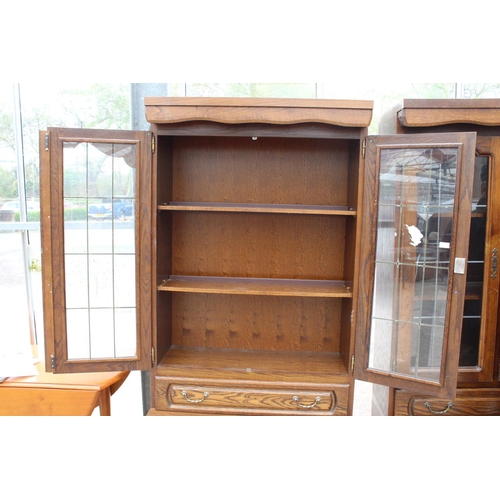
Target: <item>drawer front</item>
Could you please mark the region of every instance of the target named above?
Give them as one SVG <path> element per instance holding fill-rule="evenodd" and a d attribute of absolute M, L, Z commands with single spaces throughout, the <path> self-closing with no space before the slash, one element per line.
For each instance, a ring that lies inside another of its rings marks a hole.
<path fill-rule="evenodd" d="M 448 400 L 431 397 L 426 397 L 420 394 L 409 393 L 405 391 L 396 391 L 395 404 L 395 415 L 400 416 L 408 415 L 413 416 L 496 416 L 500 415 L 500 390 L 494 389 L 463 389 L 457 391 L 457 396 L 455 400 Z"/>
<path fill-rule="evenodd" d="M 347 415 L 347 409 L 349 386 L 340 386 L 326 390 L 298 390 L 258 388 L 245 388 L 234 386 L 197 385 L 190 382 L 183 383 L 173 382 L 161 377 L 156 377 L 156 410 L 170 410 L 223 413 L 298 415 Z"/>

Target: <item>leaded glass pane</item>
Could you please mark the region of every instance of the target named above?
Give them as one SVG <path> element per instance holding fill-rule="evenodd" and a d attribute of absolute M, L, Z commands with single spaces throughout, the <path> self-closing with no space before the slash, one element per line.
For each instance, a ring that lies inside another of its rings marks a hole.
<path fill-rule="evenodd" d="M 373 303 L 369 367 L 376 370 L 432 381 L 439 381 L 441 373 L 448 285 L 450 272 L 450 245 L 453 228 L 453 214 L 455 200 L 457 148 L 408 148 L 381 149 L 380 163 L 377 234 L 375 264 L 374 299 Z"/>
<path fill-rule="evenodd" d="M 68 347 L 68 359 L 98 359 L 136 356 L 137 343 L 136 334 L 135 284 L 136 280 L 135 251 L 135 198 L 136 146 L 128 144 L 66 142 L 64 146 L 64 226 Z"/>

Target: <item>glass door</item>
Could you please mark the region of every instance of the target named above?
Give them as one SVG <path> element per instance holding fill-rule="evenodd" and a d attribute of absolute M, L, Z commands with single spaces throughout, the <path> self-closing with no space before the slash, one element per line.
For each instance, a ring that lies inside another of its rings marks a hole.
<path fill-rule="evenodd" d="M 471 191 L 474 167 L 475 133 L 407 136 L 367 137 L 363 210 L 357 333 L 356 378 L 400 388 L 424 391 L 428 394 L 453 397 L 456 389 L 466 277 L 471 210 Z"/>
<path fill-rule="evenodd" d="M 498 199 L 498 178 L 494 164 L 500 152 L 500 138 L 496 137 L 480 136 L 477 140 L 473 187 L 473 192 L 467 276 L 467 286 L 464 311 L 460 356 L 459 383 L 491 383 L 498 379 L 498 359 L 497 338 L 499 297 L 498 276 L 499 220 L 497 216 L 499 212 Z"/>
<path fill-rule="evenodd" d="M 149 173 L 151 169 L 151 148 L 147 146 L 147 133 L 51 129 L 41 134 L 42 168 L 42 220 L 44 288 L 45 330 L 51 341 L 46 342 L 46 358 L 56 372 L 123 370 L 149 368 L 151 357 L 151 306 L 142 309 L 141 303 L 151 304 L 151 203 Z"/>

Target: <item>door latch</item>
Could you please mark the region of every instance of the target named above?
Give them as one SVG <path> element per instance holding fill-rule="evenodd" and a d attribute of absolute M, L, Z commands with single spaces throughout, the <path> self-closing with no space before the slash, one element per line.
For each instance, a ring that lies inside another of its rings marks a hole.
<path fill-rule="evenodd" d="M 465 274 L 466 264 L 466 259 L 464 258 L 457 258 L 455 259 L 454 272 L 456 274 Z"/>

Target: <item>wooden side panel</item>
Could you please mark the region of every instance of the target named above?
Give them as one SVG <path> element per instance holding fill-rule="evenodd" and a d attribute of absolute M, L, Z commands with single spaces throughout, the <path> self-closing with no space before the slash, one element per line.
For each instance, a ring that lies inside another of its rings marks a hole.
<path fill-rule="evenodd" d="M 165 137 L 156 135 L 156 153 L 154 157 L 154 190 L 153 207 L 156 208 L 160 202 L 172 199 L 173 183 L 173 141 L 171 137 Z M 155 290 L 157 289 L 159 276 L 170 276 L 172 272 L 172 214 L 157 211 L 153 208 L 155 224 L 153 229 L 156 236 L 153 248 L 155 259 L 153 264 L 155 269 Z M 153 329 L 157 360 L 161 360 L 165 355 L 172 344 L 172 295 L 154 292 L 154 325 Z M 158 128 L 153 125 L 153 130 L 155 134 Z M 154 391 L 151 396 L 154 398 Z"/>

